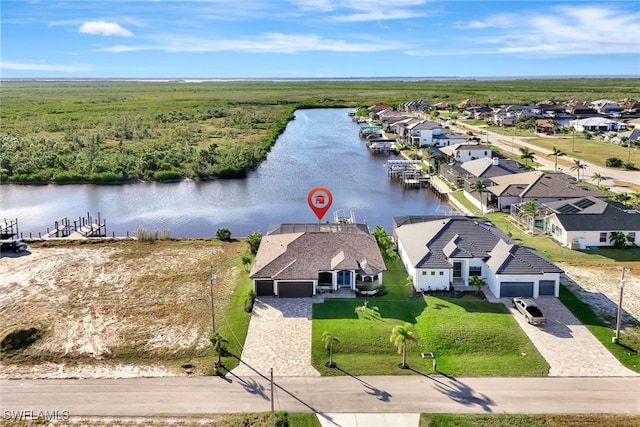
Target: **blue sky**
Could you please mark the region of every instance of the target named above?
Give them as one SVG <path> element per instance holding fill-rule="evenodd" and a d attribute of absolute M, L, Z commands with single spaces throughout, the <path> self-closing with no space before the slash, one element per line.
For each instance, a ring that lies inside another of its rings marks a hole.
<path fill-rule="evenodd" d="M 215 0 L 181 1 L 1 0 L 1 74 L 3 78 L 55 77 L 148 78 L 152 77 L 251 78 L 314 78 L 459 76 L 464 77 L 609 75 L 640 75 L 640 1 L 530 1 L 340 0 Z"/>

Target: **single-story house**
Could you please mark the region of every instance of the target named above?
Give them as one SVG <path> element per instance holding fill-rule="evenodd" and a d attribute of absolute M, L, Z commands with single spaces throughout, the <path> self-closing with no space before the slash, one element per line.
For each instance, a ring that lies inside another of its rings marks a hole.
<path fill-rule="evenodd" d="M 578 132 L 588 131 L 595 132 L 604 132 L 625 130 L 628 126 L 624 123 L 601 117 L 591 117 L 589 118 L 571 120 L 568 125 Z"/>
<path fill-rule="evenodd" d="M 547 235 L 563 246 L 572 249 L 584 249 L 591 247 L 614 246 L 610 239 L 612 232 L 623 232 L 627 237 L 629 245 L 638 245 L 640 241 L 640 213 L 637 209 L 633 209 L 620 203 L 602 200 L 594 197 L 583 197 L 548 203 L 544 203 L 542 207 L 548 212 L 544 219 L 544 228 Z"/>
<path fill-rule="evenodd" d="M 369 232 L 366 224 L 313 223 L 315 224 L 282 224 L 271 227 L 267 234 L 262 237 L 250 275 L 253 282 L 253 289 L 258 296 L 299 297 L 312 297 L 320 291 L 336 291 L 343 287 L 355 291 L 357 287 L 369 286 L 374 289 L 382 284 L 385 264 L 375 239 Z"/>
<path fill-rule="evenodd" d="M 574 177 L 561 173 L 553 173 L 549 174 L 538 171 L 533 171 L 495 177 L 491 179 L 495 185 L 487 187 L 490 203 L 494 202 L 499 210 L 509 210 L 511 204 L 516 204 L 532 200 L 542 203 L 563 200 L 574 198 L 592 196 L 598 198 L 604 198 L 608 194 L 589 187 L 576 185 Z"/>
<path fill-rule="evenodd" d="M 461 217 L 408 217 L 394 217 L 394 237 L 396 241 L 400 258 L 413 282 L 413 286 L 416 291 L 449 290 L 453 287 L 458 290 L 468 289 L 470 276 L 479 276 L 483 278 L 493 294 L 497 297 L 537 297 L 543 295 L 559 296 L 560 275 L 563 271 L 540 254 L 534 249 L 518 245 L 494 225 L 479 218 Z"/>

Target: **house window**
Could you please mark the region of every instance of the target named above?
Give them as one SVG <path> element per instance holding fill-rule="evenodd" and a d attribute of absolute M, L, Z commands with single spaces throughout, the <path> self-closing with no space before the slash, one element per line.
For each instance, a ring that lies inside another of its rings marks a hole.
<path fill-rule="evenodd" d="M 469 276 L 481 276 L 482 274 L 482 267 L 478 266 L 470 266 L 469 269 Z"/>
<path fill-rule="evenodd" d="M 488 155 L 487 151 L 484 151 L 484 155 L 487 156 Z"/>
<path fill-rule="evenodd" d="M 442 272 L 441 270 L 439 273 L 440 276 L 443 276 L 444 274 L 443 270 Z"/>
<path fill-rule="evenodd" d="M 435 271 L 431 271 L 431 275 L 434 276 L 435 276 Z"/>
<path fill-rule="evenodd" d="M 422 274 L 423 276 L 428 274 L 427 273 L 426 271 L 422 271 Z"/>
<path fill-rule="evenodd" d="M 599 235 L 599 242 L 604 243 L 608 242 L 607 241 L 607 233 L 605 232 L 601 232 Z"/>

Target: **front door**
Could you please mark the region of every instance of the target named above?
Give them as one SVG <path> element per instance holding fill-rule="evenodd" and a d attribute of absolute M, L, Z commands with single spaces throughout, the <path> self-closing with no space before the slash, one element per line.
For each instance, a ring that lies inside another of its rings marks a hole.
<path fill-rule="evenodd" d="M 350 288 L 352 282 L 351 278 L 351 274 L 352 272 L 348 270 L 342 270 L 337 272 L 337 280 L 338 286 L 339 288 L 346 287 Z"/>
<path fill-rule="evenodd" d="M 453 277 L 454 279 L 458 278 L 462 278 L 462 262 L 458 261 L 454 261 L 453 264 Z"/>

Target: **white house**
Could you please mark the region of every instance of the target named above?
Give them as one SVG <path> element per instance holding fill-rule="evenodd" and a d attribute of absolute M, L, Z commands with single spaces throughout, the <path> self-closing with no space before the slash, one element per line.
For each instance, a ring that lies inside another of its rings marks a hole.
<path fill-rule="evenodd" d="M 591 117 L 589 118 L 578 119 L 569 121 L 569 126 L 573 128 L 576 131 L 581 132 L 585 131 L 596 132 L 605 132 L 625 130 L 627 129 L 627 124 L 601 117 Z"/>
<path fill-rule="evenodd" d="M 613 246 L 613 242 L 610 240 L 612 232 L 621 232 L 627 237 L 629 245 L 638 245 L 640 241 L 640 212 L 617 202 L 609 202 L 593 197 L 584 197 L 549 203 L 545 203 L 543 207 L 549 212 L 544 219 L 544 225 L 545 233 L 562 246 L 573 249 L 585 249 L 589 247 Z"/>
<path fill-rule="evenodd" d="M 479 276 L 483 278 L 493 294 L 497 297 L 510 297 L 519 296 L 536 298 L 542 295 L 559 296 L 560 275 L 563 271 L 532 248 L 520 246 L 489 222 L 482 222 L 478 219 L 463 217 L 410 217 L 394 217 L 394 235 L 401 260 L 411 278 L 416 291 L 447 290 L 452 288 L 461 289 L 468 288 L 470 276 Z"/>
<path fill-rule="evenodd" d="M 424 120 L 417 123 L 413 123 L 406 126 L 405 131 L 405 139 L 406 143 L 411 145 L 440 147 L 463 143 L 467 140 L 464 135 L 445 129 L 438 123 L 428 120 Z"/>
<path fill-rule="evenodd" d="M 458 162 L 466 162 L 477 159 L 486 158 L 491 158 L 493 154 L 493 151 L 487 147 L 481 144 L 477 144 L 461 143 L 463 144 L 458 144 L 447 146 L 440 148 L 440 151 L 448 156 Z"/>

